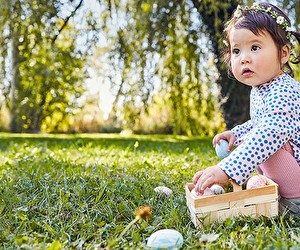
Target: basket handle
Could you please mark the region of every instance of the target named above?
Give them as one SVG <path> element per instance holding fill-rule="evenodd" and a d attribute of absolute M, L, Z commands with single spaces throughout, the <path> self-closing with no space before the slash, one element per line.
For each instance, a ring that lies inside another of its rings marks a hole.
<path fill-rule="evenodd" d="M 231 179 L 228 181 L 232 184 L 233 188 L 233 192 L 240 191 L 242 190 L 242 186 L 237 184 L 234 180 Z"/>

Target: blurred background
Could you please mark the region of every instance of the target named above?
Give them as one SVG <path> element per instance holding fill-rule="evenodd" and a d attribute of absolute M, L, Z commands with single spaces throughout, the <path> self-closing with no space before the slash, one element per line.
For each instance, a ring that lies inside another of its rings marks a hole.
<path fill-rule="evenodd" d="M 221 59 L 223 26 L 238 4 L 252 4 L 254 1 L 218 0 L 53 0 L 0 0 L 0 131 L 31 133 L 96 133 L 100 132 L 115 133 L 176 134 L 210 136 L 244 121 L 249 117 L 249 88 L 228 77 L 225 67 Z M 281 1 L 269 1 L 283 9 L 288 14 L 295 29 L 300 30 L 300 0 Z M 294 67 L 296 80 L 300 81 L 300 65 Z"/>

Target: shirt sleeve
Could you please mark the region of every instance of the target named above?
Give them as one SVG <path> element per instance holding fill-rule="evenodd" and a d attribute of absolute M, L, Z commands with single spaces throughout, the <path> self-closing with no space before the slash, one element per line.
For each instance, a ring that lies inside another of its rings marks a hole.
<path fill-rule="evenodd" d="M 299 110 L 295 110 L 295 101 L 297 106 L 299 103 L 299 93 L 296 97 L 292 91 L 280 91 L 268 95 L 265 100 L 265 112 L 261 115 L 256 124 L 248 134 L 244 136 L 244 141 L 227 157 L 218 164 L 226 174 L 240 185 L 244 183 L 257 166 L 266 160 L 284 145 L 298 130 L 300 126 L 299 118 Z"/>
<path fill-rule="evenodd" d="M 244 139 L 244 135 L 245 136 L 250 132 L 253 127 L 253 125 L 252 120 L 249 120 L 244 123 L 236 126 L 232 129 L 231 130 L 236 139 L 235 143 L 233 144 L 236 146 L 242 143 Z"/>

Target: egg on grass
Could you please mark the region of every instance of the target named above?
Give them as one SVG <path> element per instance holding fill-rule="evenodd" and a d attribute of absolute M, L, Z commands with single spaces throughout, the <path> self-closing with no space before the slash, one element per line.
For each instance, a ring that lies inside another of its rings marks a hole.
<path fill-rule="evenodd" d="M 154 187 L 154 191 L 159 194 L 163 194 L 168 197 L 172 195 L 173 193 L 173 191 L 169 188 L 165 186 L 159 186 L 155 188 Z"/>
<path fill-rule="evenodd" d="M 150 236 L 147 241 L 147 247 L 148 247 L 153 250 L 159 250 L 166 249 L 170 250 L 173 249 L 179 249 L 182 247 L 183 241 L 183 237 L 177 230 L 173 229 L 163 229 L 157 231 L 150 235 Z"/>

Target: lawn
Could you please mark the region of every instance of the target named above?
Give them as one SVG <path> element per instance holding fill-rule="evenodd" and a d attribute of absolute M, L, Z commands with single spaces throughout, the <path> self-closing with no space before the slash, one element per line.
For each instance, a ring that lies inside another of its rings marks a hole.
<path fill-rule="evenodd" d="M 284 218 L 280 216 L 271 219 L 264 217 L 253 219 L 246 217 L 239 217 L 228 219 L 222 223 L 213 223 L 200 229 L 195 228 L 190 220 L 185 201 L 184 185 L 190 181 L 195 171 L 218 162 L 211 144 L 211 138 L 191 138 L 180 136 L 136 136 L 124 137 L 108 134 L 74 135 L 27 135 L 2 133 L 0 139 L 0 249 L 145 249 L 148 237 L 156 230 L 170 228 L 175 229 L 183 235 L 184 241 L 182 249 L 300 249 L 300 236 L 299 221 L 292 218 Z M 146 220 L 137 221 L 126 232 L 122 231 L 135 219 L 135 210 L 142 206 L 149 206 L 153 214 Z M 155 193 L 154 188 L 162 185 L 173 189 L 173 195 L 169 197 Z"/>

